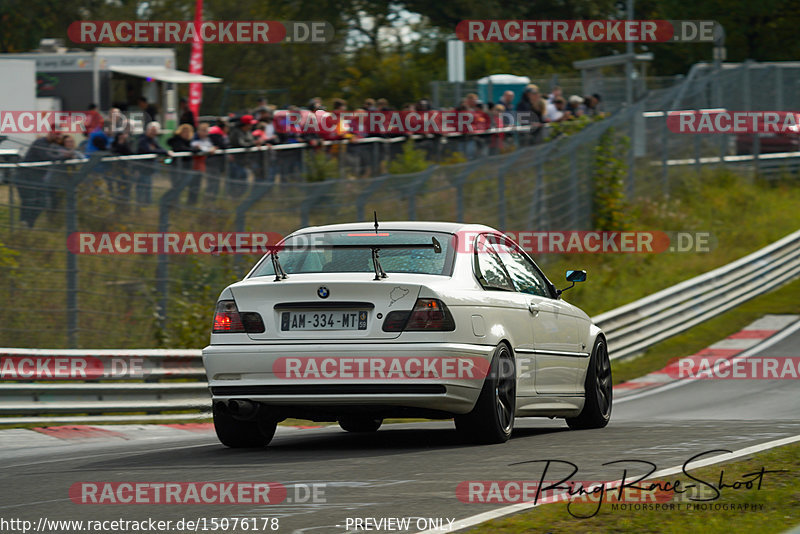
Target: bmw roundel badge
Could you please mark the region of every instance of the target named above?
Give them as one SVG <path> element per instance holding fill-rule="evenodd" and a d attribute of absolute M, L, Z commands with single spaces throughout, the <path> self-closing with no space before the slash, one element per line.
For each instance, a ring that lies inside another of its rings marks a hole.
<path fill-rule="evenodd" d="M 320 286 L 317 291 L 318 296 L 323 299 L 328 298 L 329 294 L 330 294 L 328 288 L 325 286 Z"/>

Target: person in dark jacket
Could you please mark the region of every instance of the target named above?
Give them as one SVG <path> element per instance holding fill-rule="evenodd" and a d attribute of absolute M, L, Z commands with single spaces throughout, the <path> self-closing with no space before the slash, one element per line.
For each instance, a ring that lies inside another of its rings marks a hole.
<path fill-rule="evenodd" d="M 230 166 L 231 170 L 228 186 L 228 192 L 233 197 L 238 197 L 242 195 L 246 189 L 247 183 L 247 169 L 251 168 L 256 176 L 258 175 L 258 165 L 252 154 L 242 153 L 243 154 L 235 154 Z M 259 146 L 263 143 L 252 135 L 252 130 L 256 122 L 252 115 L 247 114 L 240 117 L 238 124 L 230 130 L 229 138 L 230 148 L 249 148 Z"/>
<path fill-rule="evenodd" d="M 157 117 L 157 109 L 153 104 L 149 104 L 145 97 L 142 96 L 137 99 L 137 104 L 140 110 L 144 115 L 143 120 L 145 124 L 156 121 Z"/>
<path fill-rule="evenodd" d="M 157 169 L 157 165 L 156 160 L 147 160 L 138 163 L 139 170 L 137 178 L 136 191 L 136 199 L 137 203 L 146 203 L 148 204 L 152 202 L 152 178 Z M 161 127 L 158 122 L 152 121 L 146 125 L 145 133 L 140 136 L 137 145 L 137 154 L 150 154 L 167 155 L 170 153 L 160 145 L 157 138 L 160 132 Z"/>
<path fill-rule="evenodd" d="M 524 91 L 520 100 L 516 107 L 516 121 L 519 126 L 531 126 L 531 134 L 530 138 L 526 140 L 526 135 L 521 136 L 521 141 L 525 144 L 532 144 L 538 142 L 543 131 L 542 125 L 544 118 L 545 107 L 538 88 L 535 84 L 529 84 Z"/>
<path fill-rule="evenodd" d="M 21 204 L 20 220 L 31 229 L 49 200 L 49 188 L 45 182 L 49 167 L 30 167 L 18 169 L 15 181 Z M 29 162 L 50 161 L 58 159 L 62 153 L 62 148 L 59 143 L 61 132 L 49 131 L 47 135 L 36 140 L 31 144 L 22 162 Z"/>
<path fill-rule="evenodd" d="M 196 120 L 195 115 L 190 108 L 188 102 L 187 98 L 181 98 L 179 102 L 180 113 L 179 124 L 188 124 L 195 128 L 196 125 Z"/>
<path fill-rule="evenodd" d="M 225 170 L 225 161 L 231 161 L 232 156 L 227 154 L 222 154 L 218 152 L 218 155 L 208 156 L 207 161 L 207 176 L 206 195 L 211 198 L 215 198 L 219 192 L 220 183 Z M 209 138 L 218 151 L 229 148 L 229 142 L 228 135 L 230 128 L 229 124 L 225 118 L 220 118 L 215 125 L 209 129 Z"/>
<path fill-rule="evenodd" d="M 121 161 L 112 164 L 113 174 L 117 177 L 118 183 L 117 194 L 119 200 L 125 202 L 129 201 L 134 176 L 131 172 L 130 161 Z M 111 153 L 116 156 L 129 156 L 134 153 L 130 145 L 129 134 L 127 131 L 121 131 L 116 133 L 110 147 Z"/>
<path fill-rule="evenodd" d="M 174 187 L 188 175 L 186 174 L 192 174 L 186 187 L 188 191 L 188 203 L 192 205 L 197 203 L 201 182 L 202 174 L 192 169 L 192 156 L 182 156 L 175 159 L 172 175 Z M 173 153 L 187 152 L 198 153 L 200 150 L 191 145 L 194 137 L 194 126 L 185 123 L 180 125 L 175 131 L 173 136 L 167 141 Z"/>

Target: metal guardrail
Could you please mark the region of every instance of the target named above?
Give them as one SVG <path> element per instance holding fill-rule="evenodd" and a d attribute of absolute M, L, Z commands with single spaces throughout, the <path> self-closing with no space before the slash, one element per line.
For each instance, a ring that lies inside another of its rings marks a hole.
<path fill-rule="evenodd" d="M 517 126 L 494 127 L 470 133 L 447 132 L 435 134 L 420 134 L 402 135 L 390 137 L 369 137 L 334 140 L 320 140 L 318 146 L 329 147 L 338 145 L 351 146 L 362 146 L 372 144 L 392 145 L 410 140 L 436 140 L 440 143 L 444 143 L 451 139 L 470 139 L 490 136 L 498 134 L 526 134 L 531 133 L 533 129 L 541 127 L 548 131 L 552 125 L 545 123 L 533 123 L 528 125 Z M 216 156 L 249 153 L 290 151 L 306 149 L 311 145 L 305 142 L 268 144 L 249 147 L 236 147 L 216 150 L 213 154 L 198 154 L 206 156 Z M 88 155 L 76 159 L 28 162 L 21 161 L 9 162 L 0 162 L 0 169 L 6 169 L 44 167 L 85 163 L 89 161 Z M 99 159 L 102 162 L 138 161 L 163 159 L 164 155 L 154 154 L 135 154 L 123 156 L 104 155 Z M 0 149 L 0 158 L 21 158 L 24 154 L 21 149 Z M 198 156 L 193 152 L 172 152 L 171 157 L 178 158 Z"/>
<path fill-rule="evenodd" d="M 800 230 L 772 244 L 738 260 L 618 308 L 593 317 L 594 322 L 605 331 L 608 338 L 609 352 L 612 359 L 624 359 L 636 355 L 650 346 L 724 312 L 738 305 L 800 276 Z"/>
<path fill-rule="evenodd" d="M 83 382 L 0 382 L 0 424 L 52 424 L 61 423 L 147 421 L 151 422 L 208 418 L 210 400 L 199 350 L 90 350 L 0 349 L 1 357 L 71 356 L 112 357 L 139 357 L 153 363 L 143 381 L 125 382 L 102 380 Z M 764 248 L 731 263 L 593 318 L 594 322 L 606 332 L 612 359 L 617 360 L 628 358 L 663 340 L 675 335 L 800 276 L 800 230 Z M 179 361 L 180 365 L 167 366 L 169 361 Z"/>

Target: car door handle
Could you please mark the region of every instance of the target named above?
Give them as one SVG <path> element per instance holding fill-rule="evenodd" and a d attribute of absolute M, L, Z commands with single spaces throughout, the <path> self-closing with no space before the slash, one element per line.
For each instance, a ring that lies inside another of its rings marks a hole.
<path fill-rule="evenodd" d="M 531 313 L 535 315 L 536 313 L 537 315 L 540 310 L 538 306 L 535 302 L 529 302 L 528 304 L 528 308 Z"/>

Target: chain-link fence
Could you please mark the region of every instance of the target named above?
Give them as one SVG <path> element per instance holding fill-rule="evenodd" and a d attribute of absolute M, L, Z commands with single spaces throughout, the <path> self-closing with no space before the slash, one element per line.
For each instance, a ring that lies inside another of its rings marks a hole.
<path fill-rule="evenodd" d="M 799 109 L 800 64 L 695 65 L 681 85 L 651 91 L 641 100 L 570 135 L 556 135 L 548 142 L 534 143 L 529 132 L 511 131 L 472 136 L 424 137 L 415 142 L 431 164 L 423 171 L 405 174 L 388 174 L 388 165 L 402 157 L 403 140 L 383 139 L 357 144 L 337 143 L 321 148 L 298 146 L 265 150 L 237 149 L 206 158 L 202 169 L 191 154 L 167 164 L 161 156 L 98 157 L 56 163 L 0 163 L 5 185 L 0 186 L 0 270 L 4 306 L 0 316 L 0 346 L 35 347 L 178 347 L 190 345 L 207 330 L 213 305 L 222 287 L 242 276 L 258 256 L 247 255 L 114 254 L 106 255 L 78 254 L 66 243 L 77 232 L 288 232 L 309 225 L 368 220 L 375 210 L 381 220 L 451 220 L 481 223 L 505 230 L 582 230 L 592 228 L 599 147 L 616 152 L 622 164 L 624 189 L 628 197 L 663 195 L 686 171 L 709 165 L 736 166 L 750 172 L 765 170 L 755 142 L 755 155 L 732 155 L 736 144 L 730 135 L 683 135 L 668 131 L 664 110 L 708 108 L 784 110 Z M 789 170 L 796 159 L 782 156 L 781 165 Z"/>

